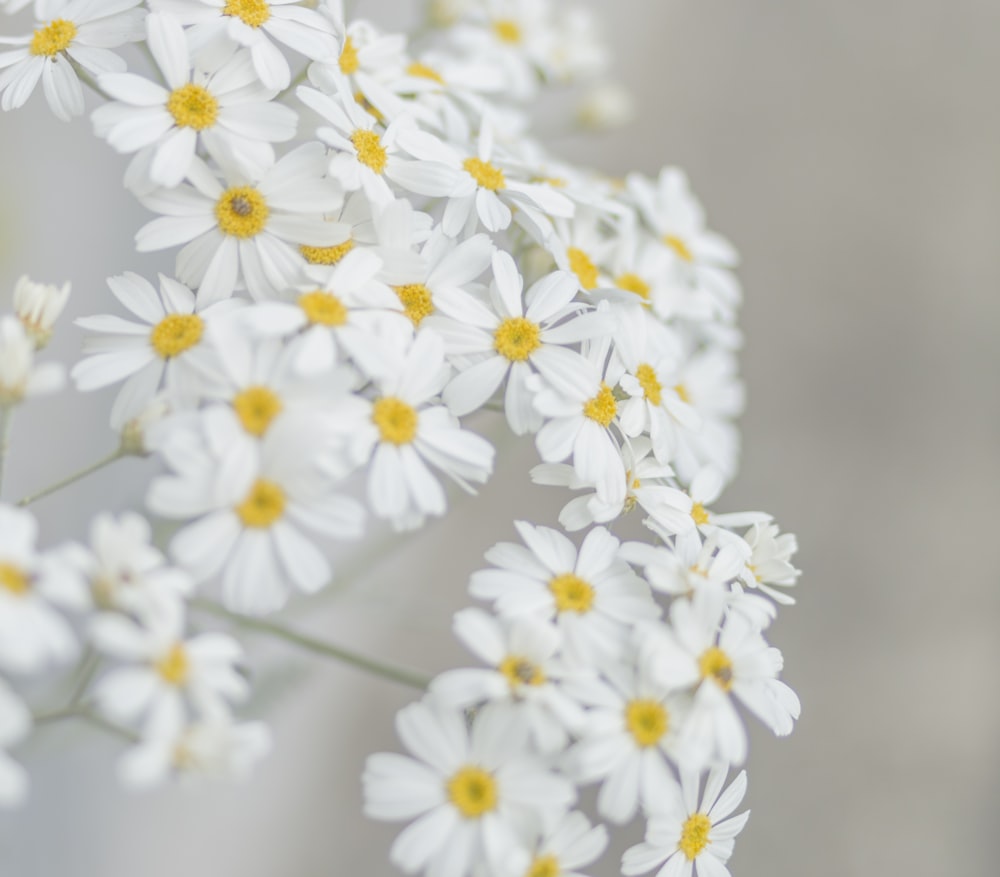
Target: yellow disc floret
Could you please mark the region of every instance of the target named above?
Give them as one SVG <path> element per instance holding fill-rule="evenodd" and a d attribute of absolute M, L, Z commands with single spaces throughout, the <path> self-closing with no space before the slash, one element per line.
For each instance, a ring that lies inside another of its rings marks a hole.
<path fill-rule="evenodd" d="M 266 0 L 229 0 L 223 10 L 224 15 L 238 18 L 245 24 L 253 28 L 259 28 L 268 21 L 271 16 L 270 8 Z"/>
<path fill-rule="evenodd" d="M 535 858 L 524 877 L 558 877 L 562 873 L 562 869 L 558 860 L 554 855 L 549 854 Z"/>
<path fill-rule="evenodd" d="M 338 297 L 330 293 L 320 290 L 299 295 L 298 304 L 311 324 L 316 324 L 330 327 L 343 326 L 347 321 L 349 310 Z"/>
<path fill-rule="evenodd" d="M 584 405 L 584 415 L 607 429 L 617 413 L 617 402 L 610 388 L 602 382 L 600 391 Z"/>
<path fill-rule="evenodd" d="M 708 524 L 710 522 L 710 518 L 709 514 L 702 504 L 695 502 L 692 507 L 691 516 L 695 523 L 700 526 Z"/>
<path fill-rule="evenodd" d="M 179 127 L 187 127 L 200 131 L 213 126 L 217 119 L 219 105 L 215 97 L 203 87 L 190 82 L 170 92 L 166 107 Z"/>
<path fill-rule="evenodd" d="M 226 190 L 215 205 L 215 213 L 220 230 L 225 234 L 242 239 L 254 237 L 263 230 L 266 225 L 270 212 L 265 199 L 256 189 L 250 186 L 239 186 Z"/>
<path fill-rule="evenodd" d="M 299 246 L 299 251 L 310 264 L 327 266 L 331 266 L 340 262 L 354 247 L 353 241 L 349 239 L 337 245 L 322 247 L 303 245 Z"/>
<path fill-rule="evenodd" d="M 190 664 L 187 653 L 182 643 L 175 643 L 166 654 L 155 663 L 155 670 L 164 681 L 173 686 L 180 686 L 184 684 L 189 674 Z"/>
<path fill-rule="evenodd" d="M 268 528 L 283 516 L 285 510 L 286 500 L 284 492 L 280 486 L 275 483 L 262 479 L 258 479 L 251 488 L 245 499 L 234 510 L 245 527 L 249 528 L 260 529 Z"/>
<path fill-rule="evenodd" d="M 711 678 L 725 691 L 729 691 L 733 684 L 733 663 L 729 656 L 716 645 L 706 650 L 699 659 L 699 669 L 703 679 Z"/>
<path fill-rule="evenodd" d="M 707 815 L 700 813 L 695 813 L 684 822 L 678 847 L 689 861 L 693 861 L 711 841 L 709 835 L 712 825 Z"/>
<path fill-rule="evenodd" d="M 412 406 L 395 397 L 384 397 L 375 401 L 372 412 L 372 419 L 379 431 L 381 440 L 398 446 L 412 442 L 416 436 L 418 427 L 418 413 Z"/>
<path fill-rule="evenodd" d="M 510 44 L 517 44 L 521 42 L 522 38 L 522 32 L 519 25 L 516 21 L 508 19 L 501 19 L 493 21 L 492 28 L 497 37 L 503 42 Z"/>
<path fill-rule="evenodd" d="M 379 175 L 384 171 L 387 161 L 387 153 L 381 142 L 379 136 L 375 131 L 366 129 L 358 129 L 349 137 L 356 150 L 358 160 Z"/>
<path fill-rule="evenodd" d="M 0 563 L 0 587 L 12 594 L 21 595 L 27 592 L 30 588 L 30 581 L 27 575 L 17 567 L 6 563 Z"/>
<path fill-rule="evenodd" d="M 664 235 L 663 242 L 683 261 L 689 263 L 694 262 L 694 256 L 687 244 L 683 239 L 675 235 Z"/>
<path fill-rule="evenodd" d="M 72 21 L 61 19 L 55 19 L 45 26 L 34 31 L 29 47 L 30 54 L 34 56 L 46 56 L 53 59 L 58 53 L 67 49 L 77 35 L 77 27 Z"/>
<path fill-rule="evenodd" d="M 199 343 L 204 332 L 204 323 L 201 317 L 195 314 L 168 314 L 151 331 L 150 342 L 157 355 L 163 359 L 170 359 L 183 353 Z"/>
<path fill-rule="evenodd" d="M 685 384 L 677 384 L 673 388 L 682 402 L 690 404 L 690 396 Z"/>
<path fill-rule="evenodd" d="M 667 732 L 669 725 L 669 714 L 665 708 L 660 702 L 649 699 L 635 699 L 628 703 L 625 710 L 625 719 L 626 727 L 640 747 L 644 748 L 656 745 Z"/>
<path fill-rule="evenodd" d="M 593 605 L 595 594 L 593 587 L 586 581 L 573 573 L 566 573 L 553 577 L 549 583 L 549 590 L 554 595 L 557 612 L 574 612 L 580 614 L 588 613 Z"/>
<path fill-rule="evenodd" d="M 577 247 L 569 247 L 567 253 L 570 269 L 576 274 L 583 289 L 592 290 L 598 285 L 599 271 L 587 253 Z"/>
<path fill-rule="evenodd" d="M 408 284 L 394 287 L 396 293 L 404 308 L 406 314 L 415 326 L 419 326 L 424 319 L 435 311 L 430 291 L 422 284 Z"/>
<path fill-rule="evenodd" d="M 636 377 L 643 391 L 645 398 L 652 404 L 657 406 L 661 404 L 662 398 L 662 387 L 652 366 L 644 363 L 639 365 L 636 371 Z"/>
<path fill-rule="evenodd" d="M 633 293 L 640 297 L 644 301 L 650 300 L 651 289 L 650 285 L 643 280 L 638 274 L 632 273 L 625 273 L 616 278 L 615 283 L 617 287 Z"/>
<path fill-rule="evenodd" d="M 250 434 L 258 437 L 263 436 L 273 421 L 282 410 L 283 404 L 279 396 L 266 386 L 250 386 L 238 394 L 233 401 L 233 407 L 244 429 Z"/>
<path fill-rule="evenodd" d="M 506 186 L 506 180 L 503 171 L 490 163 L 477 158 L 468 158 L 463 163 L 463 167 L 480 187 L 492 191 L 503 190 Z"/>
<path fill-rule="evenodd" d="M 476 819 L 497 808 L 497 784 L 492 775 L 479 767 L 467 766 L 457 771 L 446 783 L 446 790 L 449 799 L 462 816 L 468 819 Z"/>
<path fill-rule="evenodd" d="M 524 362 L 541 346 L 540 335 L 540 326 L 523 317 L 513 317 L 503 321 L 494 333 L 494 348 L 501 355 L 512 362 Z"/>
<path fill-rule="evenodd" d="M 357 49 L 351 37 L 347 35 L 338 61 L 341 72 L 346 75 L 350 75 L 354 73 L 359 69 L 360 65 Z"/>
<path fill-rule="evenodd" d="M 406 73 L 410 76 L 417 78 L 421 78 L 430 80 L 442 85 L 444 84 L 444 79 L 436 70 L 425 64 L 418 62 L 412 62 L 406 69 Z"/>
<path fill-rule="evenodd" d="M 528 659 L 517 656 L 506 656 L 498 667 L 499 672 L 506 678 L 513 689 L 521 685 L 538 686 L 545 683 L 546 677 L 540 668 Z"/>

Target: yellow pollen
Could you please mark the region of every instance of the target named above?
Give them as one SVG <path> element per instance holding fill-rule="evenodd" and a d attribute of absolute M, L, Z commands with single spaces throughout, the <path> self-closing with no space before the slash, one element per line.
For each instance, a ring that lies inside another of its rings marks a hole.
<path fill-rule="evenodd" d="M 384 124 L 385 120 L 384 114 L 373 105 L 365 96 L 362 91 L 356 91 L 353 95 L 356 103 L 360 106 L 370 115 L 376 118 L 377 121 Z"/>
<path fill-rule="evenodd" d="M 567 251 L 570 268 L 577 276 L 584 290 L 593 290 L 598 284 L 599 271 L 587 254 L 579 248 L 571 247 Z"/>
<path fill-rule="evenodd" d="M 584 415 L 607 429 L 617 413 L 617 403 L 611 390 L 603 381 L 599 393 L 584 405 Z"/>
<path fill-rule="evenodd" d="M 398 446 L 412 442 L 417 433 L 418 425 L 418 413 L 412 406 L 395 397 L 384 397 L 375 401 L 372 413 L 372 419 L 379 431 L 381 440 Z"/>
<path fill-rule="evenodd" d="M 650 285 L 643 280 L 640 276 L 634 273 L 626 273 L 619 276 L 615 281 L 616 286 L 620 288 L 635 294 L 645 301 L 649 301 L 651 289 Z"/>
<path fill-rule="evenodd" d="M 357 152 L 358 160 L 376 173 L 381 174 L 385 168 L 387 160 L 387 154 L 377 133 L 367 129 L 358 129 L 351 135 L 350 139 Z"/>
<path fill-rule="evenodd" d="M 701 503 L 694 503 L 690 514 L 695 523 L 700 526 L 708 524 L 710 521 L 710 517 L 708 512 Z"/>
<path fill-rule="evenodd" d="M 709 835 L 712 825 L 707 815 L 700 813 L 695 813 L 684 822 L 678 846 L 689 861 L 693 861 L 711 841 Z"/>
<path fill-rule="evenodd" d="M 150 336 L 150 342 L 157 355 L 163 359 L 169 359 L 183 353 L 198 344 L 202 337 L 204 326 L 202 318 L 195 314 L 169 314 L 152 329 Z"/>
<path fill-rule="evenodd" d="M 504 320 L 496 330 L 494 336 L 494 348 L 501 355 L 513 362 L 520 362 L 528 360 L 530 355 L 541 346 L 539 326 L 523 317 L 515 317 Z"/>
<path fill-rule="evenodd" d="M 638 366 L 636 373 L 636 377 L 642 389 L 646 399 L 653 405 L 660 405 L 662 400 L 662 387 L 652 366 L 644 363 Z"/>
<path fill-rule="evenodd" d="M 238 18 L 247 25 L 253 28 L 259 28 L 268 21 L 271 16 L 269 5 L 265 0 L 229 0 L 223 10 L 224 15 Z"/>
<path fill-rule="evenodd" d="M 508 19 L 501 19 L 493 22 L 492 28 L 497 37 L 503 42 L 511 44 L 516 44 L 521 42 L 522 38 L 522 32 L 520 27 L 515 21 Z"/>
<path fill-rule="evenodd" d="M 664 235 L 663 242 L 683 261 L 689 263 L 694 262 L 694 257 L 690 249 L 683 239 L 675 235 Z"/>
<path fill-rule="evenodd" d="M 714 645 L 704 652 L 699 659 L 699 668 L 702 679 L 712 678 L 723 690 L 728 692 L 732 688 L 733 682 L 732 661 L 726 653 Z"/>
<path fill-rule="evenodd" d="M 175 643 L 167 653 L 155 663 L 155 669 L 163 680 L 169 684 L 175 686 L 183 685 L 187 678 L 190 669 L 189 660 L 183 644 Z"/>
<path fill-rule="evenodd" d="M 478 818 L 495 809 L 497 805 L 497 785 L 492 775 L 478 767 L 467 766 L 458 770 L 446 783 L 446 791 L 451 802 L 463 817 L 470 819 Z"/>
<path fill-rule="evenodd" d="M 490 163 L 477 158 L 468 158 L 463 163 L 463 167 L 480 187 L 492 191 L 502 190 L 507 186 L 503 171 Z"/>
<path fill-rule="evenodd" d="M 430 291 L 422 284 L 408 284 L 406 285 L 393 287 L 404 308 L 405 313 L 411 320 L 415 326 L 419 326 L 426 317 L 433 313 L 434 307 Z"/>
<path fill-rule="evenodd" d="M 339 66 L 342 72 L 346 75 L 350 75 L 356 72 L 360 66 L 357 49 L 351 37 L 347 35 L 339 59 Z"/>
<path fill-rule="evenodd" d="M 298 304 L 311 324 L 316 324 L 330 327 L 343 326 L 347 321 L 348 309 L 339 298 L 332 294 L 319 290 L 301 295 L 298 300 Z"/>
<path fill-rule="evenodd" d="M 55 19 L 45 26 L 34 31 L 29 47 L 29 53 L 34 56 L 46 56 L 52 59 L 60 52 L 68 48 L 77 34 L 77 27 L 72 21 L 61 19 Z"/>
<path fill-rule="evenodd" d="M 166 105 L 168 110 L 179 127 L 187 127 L 200 131 L 213 126 L 216 122 L 218 111 L 218 103 L 215 97 L 203 87 L 192 83 L 188 83 L 171 92 Z"/>
<path fill-rule="evenodd" d="M 686 388 L 683 384 L 677 384 L 673 388 L 682 402 L 690 404 L 690 396 Z"/>
<path fill-rule="evenodd" d="M 30 582 L 28 577 L 18 568 L 12 565 L 5 563 L 0 563 L 0 587 L 12 594 L 19 595 L 25 594 L 30 589 Z"/>
<path fill-rule="evenodd" d="M 554 855 L 545 855 L 535 858 L 524 877 L 559 877 L 562 870 L 558 860 Z"/>
<path fill-rule="evenodd" d="M 242 391 L 233 399 L 233 407 L 245 430 L 252 435 L 259 437 L 263 436 L 273 421 L 283 409 L 281 398 L 269 388 L 262 386 L 251 386 Z"/>
<path fill-rule="evenodd" d="M 446 84 L 443 77 L 435 70 L 429 66 L 419 62 L 412 62 L 406 69 L 406 73 L 411 76 L 430 80 L 442 85 Z"/>
<path fill-rule="evenodd" d="M 259 529 L 268 528 L 281 518 L 285 510 L 286 501 L 284 492 L 280 486 L 272 482 L 259 478 L 254 484 L 242 503 L 235 507 L 235 511 L 245 527 Z"/>
<path fill-rule="evenodd" d="M 339 263 L 354 247 L 354 242 L 350 239 L 341 244 L 327 247 L 318 247 L 303 245 L 299 247 L 300 252 L 310 264 L 329 266 Z"/>
<path fill-rule="evenodd" d="M 754 577 L 757 582 L 763 582 L 762 576 L 758 572 L 757 567 L 753 564 L 748 563 L 747 568 Z"/>
<path fill-rule="evenodd" d="M 657 744 L 666 733 L 669 726 L 669 716 L 667 711 L 660 702 L 649 699 L 637 699 L 629 702 L 626 707 L 625 714 L 626 727 L 640 747 L 649 747 Z"/>
<path fill-rule="evenodd" d="M 514 656 L 506 656 L 498 667 L 499 671 L 508 681 L 513 689 L 521 685 L 538 686 L 545 683 L 546 678 L 542 670 L 526 658 Z"/>
<path fill-rule="evenodd" d="M 595 595 L 593 587 L 586 581 L 573 573 L 566 573 L 553 577 L 549 583 L 549 590 L 554 595 L 557 612 L 574 612 L 580 614 L 584 614 L 590 611 L 593 605 Z"/>
<path fill-rule="evenodd" d="M 225 234 L 242 239 L 254 237 L 264 229 L 269 216 L 269 209 L 264 198 L 255 188 L 248 186 L 240 186 L 227 189 L 220 198 L 215 207 L 215 213 L 220 230 Z"/>

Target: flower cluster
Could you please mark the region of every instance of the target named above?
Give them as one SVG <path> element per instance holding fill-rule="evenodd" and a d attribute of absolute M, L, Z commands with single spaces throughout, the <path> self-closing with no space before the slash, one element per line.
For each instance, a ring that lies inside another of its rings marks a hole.
<path fill-rule="evenodd" d="M 103 100 L 90 116 L 95 134 L 128 159 L 125 185 L 154 216 L 135 234 L 137 252 L 176 251 L 172 276 L 123 273 L 107 280 L 117 312 L 81 317 L 85 354 L 69 373 L 78 392 L 120 385 L 109 419 L 123 454 L 154 455 L 161 467 L 144 494 L 147 515 L 169 524 L 169 544 L 157 544 L 147 518 L 134 512 L 95 516 L 88 543 L 36 549 L 36 521 L 27 510 L 0 506 L 0 670 L 15 678 L 83 661 L 69 705 L 33 715 L 36 724 L 73 716 L 110 728 L 133 742 L 119 763 L 124 782 L 146 786 L 176 775 L 244 773 L 270 746 L 266 728 L 233 713 L 249 692 L 241 645 L 227 633 L 189 631 L 186 617 L 207 607 L 235 623 L 276 612 L 296 593 L 312 594 L 332 580 L 331 545 L 364 537 L 371 518 L 407 530 L 447 513 L 449 482 L 470 493 L 492 476 L 495 448 L 475 427 L 493 412 L 538 448 L 535 482 L 571 490 L 559 520 L 565 531 L 583 531 L 580 547 L 558 530 L 519 521 L 520 543 L 498 543 L 471 582 L 470 595 L 490 605 L 457 613 L 454 631 L 484 666 L 445 672 L 398 719 L 399 736 L 412 755 L 374 754 L 363 775 L 368 815 L 409 822 L 389 855 L 407 873 L 557 877 L 592 864 L 605 850 L 608 829 L 575 809 L 579 787 L 598 783 L 597 816 L 614 825 L 647 816 L 647 840 L 625 853 L 623 874 L 721 875 L 747 815 L 733 816 L 747 784 L 743 772 L 724 790 L 727 773 L 747 756 L 742 709 L 779 734 L 789 733 L 800 707 L 764 634 L 797 577 L 794 541 L 761 512 L 718 513 L 713 506 L 736 470 L 742 391 L 738 370 L 736 252 L 707 222 L 681 171 L 616 180 L 562 162 L 531 137 L 531 102 L 545 85 L 596 82 L 576 118 L 589 128 L 626 117 L 627 105 L 603 79 L 608 61 L 593 20 L 578 9 L 540 0 L 437 0 L 427 6 L 427 27 L 414 40 L 347 17 L 340 0 L 301 4 L 286 0 L 35 0 L 36 27 L 0 54 L 0 107 L 21 107 L 41 79 L 45 98 L 60 119 L 84 113 L 83 83 Z M 62 369 L 34 363 L 69 292 L 22 281 L 16 293 L 17 316 L 0 318 L 0 410 L 5 425 L 24 398 L 60 387 Z M 0 746 L 11 747 L 28 733 L 32 713 L 0 679 Z M 22 769 L 0 758 L 0 804 L 22 799 L 27 784 Z M 641 506 L 649 541 L 621 543 L 610 528 Z M 130 72 L 118 49 L 134 41 L 148 49 L 148 69 Z M 298 77 L 286 49 L 307 60 Z"/>

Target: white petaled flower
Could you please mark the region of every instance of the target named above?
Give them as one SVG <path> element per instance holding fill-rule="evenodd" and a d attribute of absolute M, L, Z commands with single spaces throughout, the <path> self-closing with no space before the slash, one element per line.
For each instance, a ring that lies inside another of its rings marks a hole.
<path fill-rule="evenodd" d="M 89 598 L 82 582 L 53 557 L 39 555 L 36 550 L 37 523 L 30 513 L 0 504 L 0 669 L 15 674 L 32 674 L 72 660 L 79 653 L 76 637 L 70 625 L 59 609 L 82 611 L 89 608 Z"/>
<path fill-rule="evenodd" d="M 642 567 L 647 581 L 655 591 L 674 597 L 690 597 L 702 591 L 711 591 L 717 595 L 727 594 L 731 586 L 745 571 L 749 553 L 746 545 L 736 538 L 721 539 L 718 531 L 709 536 L 703 544 L 697 539 L 679 539 L 672 545 L 668 544 L 657 546 L 644 542 L 630 542 L 622 545 L 619 556 L 635 566 Z M 661 532 L 652 521 L 654 532 Z"/>
<path fill-rule="evenodd" d="M 90 391 L 125 380 L 112 408 L 111 423 L 120 424 L 139 413 L 163 386 L 172 398 L 190 401 L 198 397 L 202 379 L 192 364 L 192 356 L 204 342 L 208 326 L 232 311 L 239 302 L 227 301 L 205 306 L 184 284 L 159 274 L 159 292 L 144 277 L 130 272 L 107 280 L 109 288 L 117 300 L 141 322 L 127 320 L 111 314 L 79 318 L 75 323 L 92 334 L 84 342 L 85 357 L 73 367 L 71 374 L 78 390 Z"/>
<path fill-rule="evenodd" d="M 750 547 L 751 553 L 742 579 L 750 588 L 757 588 L 780 604 L 794 605 L 795 599 L 777 588 L 787 588 L 795 586 L 800 573 L 790 561 L 798 549 L 796 536 L 790 533 L 780 534 L 778 526 L 771 523 L 756 523 L 742 537 Z"/>
<path fill-rule="evenodd" d="M 327 418 L 302 412 L 287 413 L 274 421 L 260 441 L 248 433 L 234 411 L 216 405 L 199 413 L 162 423 L 153 445 L 175 474 L 154 479 L 146 503 L 153 513 L 190 522 L 171 540 L 170 556 L 200 583 L 221 575 L 224 602 L 231 610 L 259 615 L 278 610 L 286 600 L 291 587 L 312 594 L 330 581 L 331 567 L 325 556 L 303 530 L 336 539 L 356 539 L 363 532 L 363 509 L 355 500 L 332 493 L 332 480 L 319 469 L 319 461 L 337 439 Z"/>
<path fill-rule="evenodd" d="M 147 42 L 165 86 L 130 73 L 107 73 L 98 78 L 100 87 L 115 100 L 96 109 L 92 116 L 95 132 L 120 153 L 140 152 L 132 169 L 134 176 L 148 179 L 143 192 L 156 186 L 175 187 L 185 178 L 200 143 L 216 161 L 230 163 L 251 170 L 274 163 L 272 142 L 284 142 L 295 136 L 297 116 L 293 109 L 271 101 L 275 93 L 259 85 L 248 52 L 239 51 L 220 65 L 208 70 L 194 69 L 182 26 L 169 15 L 155 13 L 146 18 Z"/>
<path fill-rule="evenodd" d="M 539 429 L 543 419 L 534 407 L 529 379 L 538 373 L 547 385 L 567 394 L 584 395 L 590 388 L 587 361 L 569 346 L 607 331 L 606 318 L 595 314 L 581 314 L 582 306 L 573 303 L 577 287 L 571 275 L 558 271 L 541 278 L 522 296 L 523 280 L 511 255 L 499 249 L 493 256 L 494 282 L 487 302 L 459 290 L 446 290 L 436 298 L 440 311 L 451 318 L 447 323 L 435 322 L 432 326 L 443 335 L 450 355 L 479 359 L 461 370 L 442 394 L 452 411 L 461 416 L 485 405 L 505 380 L 504 409 L 510 427 L 517 435 Z"/>
<path fill-rule="evenodd" d="M 726 790 L 722 790 L 729 768 L 713 768 L 708 774 L 699 804 L 700 774 L 681 771 L 681 789 L 673 796 L 668 807 L 652 816 L 647 825 L 645 841 L 628 849 L 622 857 L 622 873 L 628 877 L 635 877 L 658 868 L 656 877 L 731 877 L 726 865 L 733 852 L 735 838 L 743 829 L 749 817 L 749 811 L 731 817 L 745 795 L 747 784 L 745 771 L 741 771 Z"/>
<path fill-rule="evenodd" d="M 21 403 L 25 399 L 58 391 L 63 387 L 65 380 L 64 368 L 58 363 L 35 364 L 36 343 L 22 322 L 15 316 L 0 317 L 0 409 Z"/>
<path fill-rule="evenodd" d="M 616 218 L 611 211 L 613 203 L 603 202 L 598 205 L 590 205 L 577 210 L 571 220 L 561 219 L 556 222 L 554 232 L 544 241 L 544 245 L 560 268 L 571 272 L 576 276 L 581 290 L 596 297 L 598 289 L 614 286 L 605 266 L 610 262 L 614 250 L 619 246 L 617 238 L 608 232 Z"/>
<path fill-rule="evenodd" d="M 235 166 L 224 168 L 225 184 L 199 159 L 193 160 L 186 183 L 172 189 L 158 189 L 139 197 L 146 208 L 164 215 L 146 224 L 136 235 L 136 247 L 141 253 L 186 244 L 177 256 L 176 274 L 181 281 L 198 288 L 199 303 L 208 305 L 230 297 L 241 281 L 254 299 L 269 298 L 300 281 L 306 263 L 297 246 L 329 246 L 342 240 L 339 224 L 326 222 L 322 214 L 338 210 L 344 200 L 339 184 L 324 177 L 326 157 L 321 143 L 308 143 L 293 150 L 253 178 Z"/>
<path fill-rule="evenodd" d="M 592 826 L 585 815 L 578 811 L 572 811 L 547 826 L 541 825 L 532 826 L 530 834 L 522 841 L 523 845 L 510 859 L 509 868 L 505 873 L 511 877 L 585 877 L 579 871 L 597 860 L 605 850 L 608 842 L 607 829 L 602 825 Z"/>
<path fill-rule="evenodd" d="M 505 623 L 478 609 L 467 609 L 456 613 L 453 626 L 456 636 L 478 657 L 490 665 L 491 669 L 457 669 L 444 672 L 433 680 L 429 689 L 431 696 L 451 708 L 470 708 L 486 702 L 505 705 L 520 714 L 528 726 L 531 738 L 541 752 L 552 752 L 565 748 L 571 732 L 577 731 L 583 720 L 582 712 L 573 700 L 560 690 L 559 682 L 569 671 L 559 652 L 563 639 L 553 626 L 530 617 L 515 618 Z"/>
<path fill-rule="evenodd" d="M 67 122 L 85 111 L 82 87 L 74 67 L 74 63 L 93 76 L 126 70 L 125 60 L 109 50 L 143 38 L 142 23 L 146 11 L 138 8 L 140 0 L 54 0 L 45 4 L 45 22 L 39 22 L 31 35 L 20 37 L 0 37 L 0 45 L 17 46 L 0 54 L 0 108 L 7 110 L 19 108 L 27 101 L 40 79 L 47 102 L 57 118 Z"/>
<path fill-rule="evenodd" d="M 32 724 L 31 713 L 27 707 L 4 680 L 0 678 L 0 808 L 13 808 L 23 803 L 28 793 L 29 781 L 27 771 L 8 754 L 7 750 L 16 745 L 29 734 Z"/>
<path fill-rule="evenodd" d="M 726 481 L 724 473 L 716 467 L 706 466 L 700 470 L 690 483 L 689 491 L 692 501 L 691 516 L 699 531 L 706 537 L 720 532 L 720 528 L 740 527 L 767 523 L 772 519 L 768 513 L 758 512 L 715 513 L 708 508 L 722 493 Z M 722 530 L 723 539 L 730 536 L 728 531 Z"/>
<path fill-rule="evenodd" d="M 13 297 L 14 310 L 38 349 L 43 348 L 50 340 L 55 322 L 62 312 L 69 297 L 71 286 L 69 282 L 64 283 L 61 287 L 33 282 L 26 276 L 21 276 L 15 285 Z"/>
<path fill-rule="evenodd" d="M 272 39 L 314 60 L 328 58 L 336 52 L 337 46 L 329 21 L 313 9 L 304 8 L 294 0 L 152 0 L 150 5 L 153 10 L 171 13 L 186 27 L 196 62 L 209 63 L 208 59 L 229 52 L 234 43 L 249 49 L 254 68 L 262 84 L 268 89 L 281 90 L 287 88 L 292 80 L 287 58 Z"/>
<path fill-rule="evenodd" d="M 555 820 L 575 802 L 575 790 L 568 780 L 554 773 L 527 749 L 525 731 L 513 713 L 485 708 L 477 713 L 468 729 L 462 712 L 437 708 L 421 701 L 405 708 L 396 716 L 399 738 L 415 758 L 382 752 L 368 757 L 363 780 L 366 816 L 386 821 L 414 821 L 397 837 L 390 851 L 391 861 L 407 873 L 443 874 L 467 877 L 480 865 L 495 872 L 516 846 L 517 837 L 544 820 Z"/>
<path fill-rule="evenodd" d="M 631 626 L 640 621 L 657 618 L 660 610 L 653 601 L 649 589 L 618 556 L 619 541 L 604 528 L 596 528 L 588 533 L 579 551 L 567 537 L 553 529 L 516 522 L 518 532 L 527 547 L 511 543 L 500 543 L 486 552 L 486 559 L 499 568 L 477 571 L 471 578 L 469 591 L 475 597 L 494 601 L 495 610 L 505 617 L 529 615 L 545 620 L 554 620 L 565 639 L 564 655 L 587 666 L 622 658 Z"/>
<path fill-rule="evenodd" d="M 250 687 L 237 668 L 243 654 L 241 646 L 231 636 L 212 632 L 185 639 L 183 608 L 178 602 L 171 611 L 143 618 L 141 623 L 119 614 L 100 614 L 90 624 L 90 638 L 96 648 L 105 655 L 128 663 L 109 672 L 98 681 L 93 692 L 100 709 L 113 720 L 133 723 L 145 718 L 153 726 L 172 722 L 185 715 L 189 705 L 201 717 L 227 716 L 230 703 L 245 699 Z"/>

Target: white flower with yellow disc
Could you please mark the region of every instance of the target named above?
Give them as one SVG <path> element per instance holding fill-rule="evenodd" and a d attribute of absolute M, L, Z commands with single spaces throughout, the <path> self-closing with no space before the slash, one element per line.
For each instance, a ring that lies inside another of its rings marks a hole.
<path fill-rule="evenodd" d="M 537 824 L 529 827 L 522 839 L 520 847 L 510 858 L 509 869 L 506 873 L 510 877 L 584 877 L 579 870 L 591 864 L 601 856 L 608 844 L 608 832 L 604 825 L 592 826 L 586 816 L 578 811 L 571 811 L 558 820 L 548 825 Z"/>

